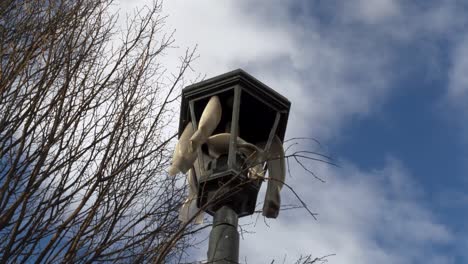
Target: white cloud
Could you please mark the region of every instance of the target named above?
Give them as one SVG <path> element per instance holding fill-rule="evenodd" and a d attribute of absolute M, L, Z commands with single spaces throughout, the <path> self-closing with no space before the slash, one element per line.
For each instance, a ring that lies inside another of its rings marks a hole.
<path fill-rule="evenodd" d="M 322 28 L 312 17 L 291 17 L 288 4 L 280 1 L 258 1 L 254 3 L 243 1 L 195 1 L 167 0 L 164 9 L 169 15 L 167 26 L 178 29 L 175 36 L 179 47 L 189 47 L 198 44 L 200 58 L 194 65 L 196 70 L 210 77 L 240 67 L 244 68 L 258 78 L 289 98 L 293 102 L 288 136 L 309 135 L 325 140 L 341 135 L 340 129 L 356 116 L 374 113 L 390 91 L 394 76 L 391 70 L 392 50 L 386 41 L 413 39 L 420 36 L 414 33 L 423 28 L 424 35 L 433 30 L 422 22 L 412 23 L 400 2 L 387 0 L 375 1 L 360 0 L 357 5 L 347 10 L 347 21 L 358 18 L 360 23 L 375 26 L 370 34 L 354 30 L 350 25 Z M 428 207 L 421 202 L 424 192 L 411 182 L 412 177 L 397 160 L 389 159 L 384 168 L 371 171 L 366 171 L 345 163 L 342 170 L 318 166 L 316 172 L 327 180 L 327 184 L 321 184 L 296 171 L 295 177 L 288 180 L 320 216 L 318 221 L 314 221 L 303 211 L 286 211 L 278 220 L 268 221 L 271 228 L 264 227 L 261 220 L 253 230 L 257 233 L 241 241 L 241 261 L 247 256 L 248 263 L 267 263 L 273 258 L 281 261 L 286 254 L 290 263 L 299 255 L 309 253 L 318 256 L 334 253 L 339 254 L 331 259 L 331 263 L 418 263 L 432 257 L 441 263 L 451 260 L 430 251 L 432 245 L 451 243 L 454 237 L 445 226 L 438 223 Z M 437 32 L 441 32 L 453 22 L 446 17 L 446 9 L 436 8 L 423 13 L 424 21 L 434 20 Z M 168 57 L 167 65 L 176 65 L 175 61 Z M 293 201 L 292 195 L 286 195 L 285 201 Z M 207 249 L 199 249 L 203 257 Z"/>
<path fill-rule="evenodd" d="M 465 147 L 468 143 L 468 126 L 466 121 L 468 117 L 468 57 L 468 33 L 465 33 L 459 35 L 459 39 L 456 43 L 450 58 L 450 66 L 448 70 L 448 81 L 446 89 L 445 97 L 443 97 L 439 105 L 440 110 L 449 121 L 459 125 L 460 131 L 457 131 L 457 135 L 460 135 L 461 139 L 460 143 Z M 461 154 L 464 160 L 467 160 L 468 156 L 466 152 Z M 468 169 L 468 166 L 463 166 L 464 170 Z"/>
<path fill-rule="evenodd" d="M 394 0 L 366 0 L 344 1 L 337 1 L 329 0 L 335 5 L 333 14 L 329 14 L 335 17 L 335 26 L 341 25 L 360 27 L 369 34 L 375 35 L 388 44 L 396 43 L 401 44 L 405 44 L 414 43 L 418 41 L 423 41 L 425 45 L 434 45 L 433 41 L 438 38 L 449 41 L 466 27 L 466 17 L 464 14 L 467 6 L 456 0 L 430 1 L 419 2 Z M 433 56 L 430 51 L 425 55 Z"/>
<path fill-rule="evenodd" d="M 240 67 L 244 68 L 279 92 L 287 95 L 293 103 L 290 134 L 294 135 L 311 133 L 323 139 L 333 136 L 341 125 L 354 116 L 367 113 L 378 104 L 379 100 L 386 92 L 391 74 L 385 70 L 388 58 L 385 53 L 366 39 L 350 38 L 346 32 L 321 32 L 313 22 L 296 23 L 287 12 L 288 6 L 282 2 L 274 4 L 261 1 L 252 6 L 244 2 L 239 3 L 231 1 L 167 1 L 165 10 L 170 14 L 168 25 L 177 29 L 176 40 L 184 46 L 199 44 L 200 59 L 194 66 L 209 77 Z M 261 12 L 269 17 L 261 16 L 256 12 Z"/>
<path fill-rule="evenodd" d="M 452 242 L 453 236 L 447 228 L 437 222 L 427 207 L 421 205 L 420 200 L 424 196 L 400 162 L 394 159 L 388 159 L 384 168 L 370 172 L 361 170 L 348 163 L 341 168 L 322 167 L 317 169 L 319 174 L 327 176 L 328 184 L 320 184 L 304 175 L 297 178 L 291 183 L 299 193 L 305 195 L 305 199 L 315 212 L 319 212 L 319 220 L 315 221 L 303 210 L 283 212 L 277 220 L 268 221 L 269 228 L 260 220 L 255 229 L 256 233 L 242 241 L 241 255 L 247 256 L 248 263 L 267 263 L 273 258 L 281 261 L 286 254 L 289 264 L 300 255 L 309 253 L 318 256 L 336 253 L 338 255 L 330 258 L 331 263 L 418 263 L 432 257 L 427 248 L 434 244 L 446 244 Z M 285 203 L 293 203 L 295 199 L 291 195 L 286 195 Z"/>
<path fill-rule="evenodd" d="M 429 207 L 422 203 L 426 195 L 412 179 L 413 177 L 400 161 L 393 158 L 388 158 L 384 167 L 370 171 L 363 170 L 342 160 L 343 168 L 337 168 L 315 164 L 315 172 L 327 179 L 327 184 L 322 184 L 295 168 L 293 172 L 294 179 L 288 178 L 290 183 L 312 210 L 319 213 L 317 222 L 303 209 L 283 211 L 276 220 L 266 219 L 266 225 L 261 217 L 254 216 L 242 218 L 240 222 L 246 230 L 255 233 L 246 233 L 241 241 L 240 256 L 241 263 L 269 263 L 273 260 L 279 263 L 286 259 L 285 263 L 293 263 L 302 255 L 310 254 L 314 257 L 337 254 L 328 258 L 330 262 L 335 264 L 358 263 L 380 263 L 384 264 L 425 263 L 454 263 L 452 256 L 436 252 L 435 246 L 453 245 L 455 237 L 431 212 Z M 293 194 L 285 188 L 283 192 L 283 204 L 300 204 Z M 205 259 L 206 244 L 195 251 L 194 259 Z"/>
<path fill-rule="evenodd" d="M 360 0 L 356 1 L 348 1 L 345 5 L 346 9 L 343 11 L 351 15 L 356 19 L 360 20 L 367 23 L 373 24 L 379 22 L 386 21 L 400 15 L 400 6 L 399 1 L 393 0 Z"/>
<path fill-rule="evenodd" d="M 452 60 L 453 64 L 450 71 L 449 76 L 449 82 L 448 89 L 449 97 L 459 103 L 466 103 L 466 99 L 468 98 L 468 41 L 468 34 L 460 41 L 453 54 Z"/>

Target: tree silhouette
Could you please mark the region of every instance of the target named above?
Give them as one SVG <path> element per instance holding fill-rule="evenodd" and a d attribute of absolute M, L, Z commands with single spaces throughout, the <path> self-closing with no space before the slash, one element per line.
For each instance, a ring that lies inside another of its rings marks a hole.
<path fill-rule="evenodd" d="M 193 242 L 190 236 L 209 225 L 193 228 L 192 224 L 178 221 L 178 211 L 185 197 L 186 189 L 180 178 L 167 176 L 175 135 L 168 134 L 167 127 L 174 123 L 180 88 L 184 86 L 184 75 L 195 57 L 193 49 L 187 50 L 174 74 L 161 62 L 161 58 L 174 44 L 173 35 L 164 30 L 165 18 L 161 13 L 161 2 L 155 1 L 152 6 L 141 8 L 128 18 L 125 29 L 119 29 L 117 16 L 112 10 L 112 0 L 2 0 L 0 4 L 0 245 L 0 263 L 49 263 L 53 262 L 76 263 L 107 262 L 180 262 Z M 304 159 L 327 162 L 328 157 L 312 152 L 300 151 L 286 157 L 291 158 L 312 174 L 299 160 Z M 303 263 L 324 262 L 325 258 L 312 258 L 308 256 L 297 261 Z M 286 185 L 299 199 L 301 206 L 314 216 L 292 188 Z"/>
<path fill-rule="evenodd" d="M 127 21 L 126 28 L 121 30 L 116 26 L 117 16 L 110 11 L 111 0 L 31 0 L 27 1 L 7 0 L 0 3 L 0 196 L 0 258 L 2 263 L 50 262 L 85 263 L 100 261 L 129 262 L 150 260 L 157 256 L 164 243 L 180 225 L 177 214 L 185 192 L 184 187 L 166 173 L 171 154 L 170 142 L 176 135 L 168 135 L 164 128 L 174 119 L 173 104 L 177 102 L 184 75 L 194 57 L 194 51 L 190 50 L 182 57 L 176 74 L 169 74 L 159 60 L 174 42 L 172 35 L 164 32 L 164 18 L 161 14 L 161 2 L 155 2 L 153 6 L 140 9 Z M 166 259 L 181 255 L 186 244 L 183 237 L 172 245 Z"/>

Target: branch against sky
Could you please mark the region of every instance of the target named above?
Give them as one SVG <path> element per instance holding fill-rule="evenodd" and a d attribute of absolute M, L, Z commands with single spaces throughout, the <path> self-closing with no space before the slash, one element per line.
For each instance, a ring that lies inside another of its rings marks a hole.
<path fill-rule="evenodd" d="M 173 136 L 164 128 L 173 121 L 180 89 L 184 84 L 183 76 L 194 58 L 194 50 L 188 50 L 180 59 L 178 69 L 168 69 L 160 63 L 160 58 L 172 48 L 174 41 L 171 33 L 165 32 L 160 2 L 141 8 L 127 18 L 126 28 L 120 30 L 116 25 L 117 17 L 109 11 L 113 1 L 101 0 L 68 1 L 62 0 L 11 1 L 2 2 L 0 9 L 0 53 L 1 59 L 0 82 L 0 207 L 0 258 L 2 263 L 41 262 L 76 262 L 149 260 L 158 255 L 160 248 L 173 231 L 178 229 L 177 212 L 186 191 L 177 178 L 168 178 L 165 171 L 168 165 Z M 171 248 L 167 258 L 175 258 L 183 253 L 186 239 L 182 237 Z"/>
<path fill-rule="evenodd" d="M 68 1 L 31 1 L 27 6 L 16 0 L 0 1 L 1 66 L 0 79 L 0 189 L 0 219 L 4 224 L 0 231 L 0 259 L 8 252 L 12 261 L 34 261 L 47 248 L 43 261 L 65 258 L 87 262 L 93 258 L 114 260 L 158 255 L 159 248 L 170 236 L 165 233 L 179 228 L 174 212 L 182 198 L 182 189 L 165 177 L 164 169 L 168 162 L 168 134 L 159 129 L 171 125 L 175 115 L 172 111 L 178 92 L 161 104 L 175 82 L 176 90 L 183 86 L 183 80 L 168 74 L 176 63 L 160 64 L 172 42 L 162 46 L 164 20 L 157 11 L 152 17 L 160 22 L 153 33 L 152 54 L 143 52 L 149 39 L 147 34 L 135 35 L 135 31 L 117 30 L 112 23 L 117 20 L 98 8 L 92 12 L 101 16 L 85 16 L 92 11 L 74 14 Z M 285 20 L 282 15 L 290 4 L 272 4 L 267 1 L 257 10 L 267 13 L 268 17 L 240 14 L 239 4 L 246 1 L 217 2 L 209 1 L 180 1 L 179 18 L 170 12 L 178 23 L 178 44 L 184 38 L 199 42 L 205 67 L 200 70 L 212 75 L 241 65 L 276 89 L 284 89 L 295 105 L 288 131 L 318 137 L 340 135 L 346 121 L 367 113 L 374 115 L 382 99 L 388 97 L 394 67 L 388 68 L 394 55 L 402 56 L 386 43 L 419 39 L 428 42 L 425 37 L 458 30 L 465 22 L 453 27 L 451 21 L 463 18 L 464 9 L 454 5 L 454 1 L 443 1 L 426 13 L 420 8 L 398 8 L 404 1 L 357 1 L 359 5 L 345 4 L 344 8 L 330 8 L 335 13 Z M 351 259 L 358 259 L 363 263 L 404 263 L 408 259 L 418 263 L 440 253 L 433 250 L 433 244 L 442 243 L 445 255 L 446 244 L 453 245 L 453 237 L 446 225 L 438 222 L 431 208 L 410 197 L 404 196 L 406 189 L 388 187 L 398 175 L 406 182 L 419 173 L 401 171 L 392 161 L 382 167 L 344 166 L 345 170 L 339 171 L 327 168 L 314 172 L 328 183 L 311 186 L 302 179 L 310 179 L 296 173 L 295 191 L 306 195 L 304 202 L 314 201 L 312 210 L 319 213 L 320 226 L 310 218 L 303 219 L 290 211 L 287 217 L 273 222 L 271 231 L 256 228 L 255 240 L 243 241 L 241 250 L 252 263 L 261 259 L 258 252 L 265 248 L 281 256 L 286 251 L 289 256 L 313 248 L 314 257 L 337 252 L 330 262 L 346 263 Z M 454 55 L 453 77 L 462 77 L 464 57 Z M 383 238 L 388 242 L 389 234 L 398 241 L 398 248 L 376 243 Z M 325 20 L 325 26 L 317 21 L 321 18 L 337 17 L 343 20 Z M 48 12 L 44 9 L 43 2 L 55 7 Z M 145 20 L 146 8 L 137 19 Z M 60 235 L 54 238 L 57 227 L 61 227 Z M 89 254 L 96 245 L 102 250 Z M 160 122 L 151 128 L 155 116 Z M 277 27 L 266 26 L 273 20 Z M 166 1 L 167 7 L 178 2 Z M 144 176 L 142 182 L 135 171 Z M 100 217 L 107 220 L 98 225 Z M 105 0 L 100 8 L 107 9 Z M 119 212 L 117 218 L 109 212 Z M 144 139 L 153 144 L 143 145 Z M 451 80 L 452 85 L 463 83 Z M 130 25 L 138 28 L 138 21 Z M 271 247 L 279 239 L 282 243 Z M 84 43 L 83 49 L 74 49 Z M 461 43 L 459 53 L 464 54 Z"/>
<path fill-rule="evenodd" d="M 36 0 L 25 2 L 13 1 L 5 2 L 0 11 L 1 39 L 0 120 L 0 235 L 5 238 L 0 241 L 0 262 L 51 262 L 88 263 L 98 261 L 127 262 L 154 261 L 158 263 L 182 261 L 189 246 L 195 246 L 191 236 L 208 226 L 193 229 L 191 223 L 180 223 L 177 218 L 179 208 L 185 196 L 185 188 L 179 178 L 168 177 L 166 171 L 170 161 L 172 142 L 175 137 L 168 129 L 174 123 L 180 88 L 185 85 L 184 75 L 195 57 L 195 49 L 190 49 L 181 57 L 175 74 L 160 62 L 174 44 L 173 34 L 164 32 L 165 18 L 161 13 L 161 2 L 156 2 L 151 6 L 141 7 L 128 17 L 124 29 L 118 27 L 120 20 L 112 11 L 112 1 L 89 0 L 73 2 L 58 0 L 46 2 Z M 299 152 L 287 157 L 296 159 L 314 158 L 314 152 Z"/>

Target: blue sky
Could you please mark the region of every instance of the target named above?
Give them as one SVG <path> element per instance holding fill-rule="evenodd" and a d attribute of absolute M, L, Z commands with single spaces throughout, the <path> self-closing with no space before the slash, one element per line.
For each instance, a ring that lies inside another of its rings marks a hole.
<path fill-rule="evenodd" d="M 209 77 L 241 67 L 290 99 L 293 104 L 287 137 L 310 136 L 321 140 L 325 152 L 339 160 L 340 168 L 329 167 L 322 164 L 309 164 L 327 183 L 320 183 L 296 167 L 288 181 L 319 216 L 318 221 L 311 219 L 304 210 L 286 211 L 276 220 L 268 220 L 269 227 L 261 221 L 248 227 L 257 233 L 246 235 L 241 242 L 241 259 L 251 263 L 269 263 L 274 258 L 290 263 L 301 254 L 325 255 L 335 253 L 329 263 L 468 263 L 468 229 L 465 224 L 468 219 L 468 183 L 466 175 L 468 171 L 468 103 L 468 2 L 452 0 L 432 1 L 372 0 L 339 1 L 335 0 L 293 1 L 268 0 L 208 1 L 165 0 L 164 9 L 168 16 L 168 29 L 176 29 L 176 43 L 182 48 L 198 45 L 199 58 L 194 65 L 193 77 L 200 73 Z M 146 2 L 121 0 L 122 10 L 142 5 Z M 175 52 L 165 57 L 165 64 L 173 68 L 177 63 Z M 298 203 L 287 190 L 282 190 L 286 203 Z M 190 257 L 203 259 L 206 249 L 200 248 L 200 255 Z M 246 224 L 256 221 L 248 217 L 242 220 Z M 317 148 L 314 144 L 303 144 L 304 148 Z"/>

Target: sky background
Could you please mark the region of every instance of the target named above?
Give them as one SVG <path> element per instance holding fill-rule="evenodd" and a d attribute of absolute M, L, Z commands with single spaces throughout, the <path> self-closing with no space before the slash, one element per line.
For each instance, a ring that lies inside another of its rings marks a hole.
<path fill-rule="evenodd" d="M 241 263 L 270 263 L 273 258 L 278 262 L 292 263 L 301 255 L 311 254 L 316 257 L 330 254 L 329 263 L 468 263 L 468 191 L 468 150 L 468 15 L 468 1 L 443 0 L 437 1 L 360 0 L 346 1 L 325 0 L 293 1 L 267 0 L 248 1 L 166 0 L 164 6 L 168 31 L 176 28 L 175 41 L 180 48 L 164 58 L 169 68 L 177 65 L 177 53 L 188 47 L 198 46 L 199 59 L 193 64 L 193 76 L 200 74 L 210 77 L 238 68 L 242 68 L 292 101 L 287 137 L 313 137 L 321 141 L 322 148 L 311 142 L 303 142 L 302 148 L 318 150 L 333 156 L 340 164 L 339 168 L 317 163 L 307 164 L 327 183 L 321 183 L 295 165 L 287 181 L 319 216 L 317 222 L 303 210 L 283 211 L 276 220 L 256 221 L 256 217 L 246 217 L 241 221 L 252 234 L 245 234 L 241 242 Z M 121 0 L 118 7 L 125 12 L 146 3 L 142 0 Z M 206 247 L 200 246 L 187 259 L 205 259 Z M 299 204 L 287 189 L 282 190 L 284 204 Z"/>

